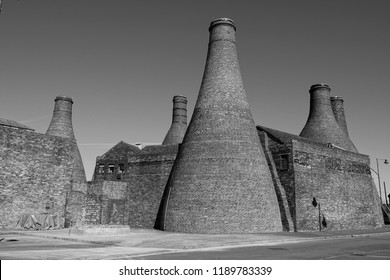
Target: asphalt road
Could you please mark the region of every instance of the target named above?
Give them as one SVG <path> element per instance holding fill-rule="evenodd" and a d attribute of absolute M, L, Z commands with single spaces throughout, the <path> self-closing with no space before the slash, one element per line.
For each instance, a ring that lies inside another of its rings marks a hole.
<path fill-rule="evenodd" d="M 379 235 L 381 236 L 361 237 L 357 237 L 338 239 L 331 239 L 315 240 L 291 243 L 282 243 L 271 245 L 267 245 L 248 247 L 227 248 L 215 250 L 193 251 L 184 251 L 177 253 L 162 254 L 137 257 L 134 259 L 157 260 L 243 260 L 247 259 L 252 260 L 390 260 L 390 235 Z"/>
<path fill-rule="evenodd" d="M 91 259 L 95 260 L 102 259 L 107 260 L 111 259 L 124 260 L 134 259 L 143 260 L 390 260 L 390 233 L 378 235 L 351 237 L 309 240 L 303 240 L 294 242 L 266 243 L 262 245 L 239 247 L 210 248 L 194 250 L 159 248 L 149 248 L 95 244 L 66 240 L 17 235 L 0 235 L 0 260 L 17 259 L 55 259 L 59 260 L 74 259 Z"/>

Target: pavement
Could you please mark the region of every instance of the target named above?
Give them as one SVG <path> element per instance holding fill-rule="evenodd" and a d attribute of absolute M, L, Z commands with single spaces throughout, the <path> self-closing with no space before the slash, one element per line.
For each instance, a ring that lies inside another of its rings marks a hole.
<path fill-rule="evenodd" d="M 103 259 L 117 258 L 122 255 L 135 257 L 166 253 L 171 253 L 187 251 L 212 250 L 227 248 L 299 242 L 314 240 L 329 239 L 352 238 L 367 236 L 390 235 L 390 224 L 383 228 L 364 230 L 329 231 L 313 232 L 290 232 L 247 234 L 192 234 L 168 232 L 151 229 L 134 228 L 116 233 L 115 231 L 102 233 L 84 234 L 77 230 L 71 229 L 41 230 L 0 230 L 0 241 L 9 241 L 17 238 L 24 242 L 19 242 L 20 250 L 15 250 L 12 243 L 0 242 L 0 247 L 4 253 L 8 249 L 13 249 L 11 258 L 18 259 L 35 258 L 34 253 L 41 257 L 44 249 L 46 259 Z M 22 244 L 32 244 L 34 238 L 43 244 L 49 244 L 46 249 L 31 247 L 23 251 L 27 246 Z M 69 248 L 65 250 L 56 250 L 56 245 L 58 249 L 66 243 Z M 89 248 L 83 248 L 82 244 L 89 244 Z M 1 253 L 0 259 L 5 259 L 1 256 L 8 256 Z M 71 248 L 69 244 L 74 244 Z"/>

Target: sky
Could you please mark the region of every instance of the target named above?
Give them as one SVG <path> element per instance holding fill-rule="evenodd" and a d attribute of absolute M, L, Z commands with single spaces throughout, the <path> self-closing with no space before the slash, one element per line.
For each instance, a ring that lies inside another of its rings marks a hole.
<path fill-rule="evenodd" d="M 188 115 L 190 119 L 199 90 L 205 64 L 208 42 L 208 28 L 211 21 L 222 16 L 235 20 L 238 55 L 245 88 L 255 123 L 298 135 L 306 123 L 309 111 L 309 89 L 312 84 L 323 82 L 332 87 L 331 95 L 343 96 L 350 137 L 359 151 L 370 156 L 372 168 L 377 171 L 376 158 L 390 160 L 389 142 L 390 138 L 389 122 L 390 40 L 389 32 L 390 22 L 390 0 L 361 1 L 357 0 L 319 1 L 277 1 L 243 0 L 239 1 L 199 0 L 195 1 L 177 0 L 172 1 L 86 0 L 4 0 L 0 18 L 0 117 L 17 121 L 34 128 L 38 133 L 45 133 L 52 117 L 55 96 L 62 95 L 73 97 L 73 126 L 86 169 L 87 179 L 91 179 L 97 156 L 102 155 L 118 142 L 155 144 L 161 143 L 171 124 L 173 96 L 179 94 L 188 97 Z M 390 194 L 390 166 L 379 160 L 381 180 L 388 184 L 386 193 Z"/>

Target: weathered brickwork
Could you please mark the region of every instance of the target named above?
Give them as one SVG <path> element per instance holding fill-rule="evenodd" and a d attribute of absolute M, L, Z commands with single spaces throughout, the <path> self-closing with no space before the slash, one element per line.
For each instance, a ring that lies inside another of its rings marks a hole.
<path fill-rule="evenodd" d="M 102 195 L 103 197 L 102 189 L 103 181 L 96 181 L 94 182 L 88 182 L 87 197 L 86 195 L 85 206 L 85 212 L 84 221 L 86 225 L 98 225 L 102 224 L 102 212 L 101 214 L 102 208 Z"/>
<path fill-rule="evenodd" d="M 283 231 L 294 231 L 293 217 L 291 213 L 290 207 L 288 201 L 288 191 L 292 190 L 287 189 L 282 185 L 278 171 L 282 171 L 282 164 L 279 159 L 276 162 L 270 149 L 270 141 L 274 142 L 269 139 L 268 135 L 262 130 L 259 134 L 260 141 L 261 141 L 266 159 L 271 172 L 273 182 L 278 201 L 281 217 L 283 227 Z M 286 155 L 285 153 L 282 155 Z"/>
<path fill-rule="evenodd" d="M 376 190 L 370 172 L 370 162 L 368 156 L 349 152 L 338 149 L 334 149 L 293 140 L 295 193 L 297 228 L 298 231 L 310 230 L 319 230 L 319 214 L 320 216 L 322 230 L 338 230 L 354 228 L 374 228 L 383 226 L 383 219 L 381 216 Z M 318 207 L 313 206 L 313 197 L 320 206 L 320 214 Z"/>
<path fill-rule="evenodd" d="M 300 134 L 301 137 L 307 138 L 317 142 L 326 144 L 330 143 L 349 151 L 357 153 L 358 151 L 348 136 L 337 122 L 332 107 L 330 97 L 330 87 L 325 84 L 316 84 L 310 87 L 310 112 L 306 123 Z"/>
<path fill-rule="evenodd" d="M 128 144 L 122 141 L 121 141 L 113 147 L 103 155 L 97 157 L 95 169 L 93 177 L 93 181 L 102 181 L 107 180 L 114 181 L 121 180 L 124 175 L 129 172 L 128 160 L 129 156 L 139 154 L 141 151 L 137 146 Z"/>
<path fill-rule="evenodd" d="M 349 138 L 349 134 L 346 120 L 344 108 L 344 100 L 342 97 L 336 96 L 330 97 L 332 110 L 336 121 L 340 127 Z"/>
<path fill-rule="evenodd" d="M 56 213 L 65 217 L 67 224 L 73 224 L 82 219 L 78 204 L 77 194 L 71 191 L 74 188 L 82 192 L 82 187 L 74 186 L 72 181 L 73 173 L 74 153 L 78 152 L 77 144 L 73 141 L 62 137 L 51 136 L 19 129 L 3 127 L 0 127 L 0 228 L 13 228 L 21 214 L 42 214 L 47 213 L 52 214 Z M 79 209 L 76 213 L 75 208 Z"/>
<path fill-rule="evenodd" d="M 156 222 L 159 208 L 165 187 L 178 151 L 178 145 L 165 145 L 163 146 L 149 146 L 145 147 L 140 155 L 136 159 L 135 157 L 131 158 L 133 171 L 129 173 L 129 187 L 128 194 L 130 206 L 130 225 L 138 227 L 144 227 L 153 228 Z"/>
<path fill-rule="evenodd" d="M 155 224 L 162 196 L 173 164 L 177 154 L 178 145 L 165 145 L 147 146 L 141 151 L 137 147 L 121 142 L 97 159 L 93 185 L 97 182 L 96 186 L 91 187 L 89 192 L 88 199 L 87 215 L 89 223 L 93 223 L 93 217 L 97 217 L 98 208 L 96 204 L 98 197 L 95 190 L 99 188 L 99 183 L 105 180 L 121 182 L 126 183 L 127 188 L 126 193 L 126 200 L 125 211 L 127 211 L 127 219 L 123 222 L 133 227 L 140 227 L 153 228 Z M 101 223 L 104 221 L 98 220 L 96 223 Z"/>
<path fill-rule="evenodd" d="M 1 136 L 0 155 L 1 159 L 0 182 L 1 207 L 0 218 L 7 217 L 1 221 L 1 227 L 13 227 L 17 216 L 21 214 L 50 214 L 57 213 L 65 218 L 65 227 L 83 224 L 85 209 L 84 205 L 87 187 L 84 167 L 74 134 L 72 124 L 72 98 L 64 96 L 56 96 L 53 116 L 46 134 L 36 133 L 31 129 L 12 121 L 0 122 Z"/>
<path fill-rule="evenodd" d="M 124 225 L 128 223 L 128 208 L 126 192 L 127 192 L 127 182 L 105 181 L 101 181 L 88 184 L 88 192 L 85 207 L 86 211 L 85 218 L 85 224 L 119 225 Z"/>
<path fill-rule="evenodd" d="M 380 215 L 380 207 L 379 198 L 371 177 L 369 157 L 365 155 L 350 152 L 335 148 L 331 148 L 324 144 L 315 142 L 298 136 L 267 128 L 258 125 L 259 137 L 263 139 L 262 133 L 266 133 L 268 137 L 268 146 L 278 172 L 279 179 L 285 190 L 288 203 L 294 222 L 294 231 L 308 231 L 319 230 L 319 223 L 321 223 L 321 230 L 336 230 L 358 228 L 374 228 L 383 226 L 383 220 Z M 320 206 L 313 207 L 313 197 Z"/>
<path fill-rule="evenodd" d="M 121 141 L 102 156 L 97 157 L 93 180 L 87 184 L 83 164 L 72 126 L 72 97 L 56 96 L 52 121 L 45 135 L 36 133 L 30 128 L 11 120 L 0 119 L 0 228 L 14 228 L 21 214 L 59 214 L 65 218 L 65 226 L 80 234 L 113 234 L 126 231 L 131 227 L 144 227 L 179 232 L 204 233 L 255 233 L 260 232 L 334 230 L 375 228 L 384 226 L 379 197 L 371 177 L 369 157 L 359 153 L 349 138 L 342 97 L 330 97 L 330 87 L 325 84 L 315 84 L 310 89 L 310 113 L 306 124 L 299 136 L 260 126 L 255 127 L 242 81 L 237 55 L 234 22 L 226 17 L 211 22 L 207 60 L 199 94 L 191 121 L 187 130 L 187 99 L 183 96 L 174 96 L 173 102 L 172 124 L 162 144 L 140 148 Z"/>
<path fill-rule="evenodd" d="M 85 208 L 84 206 L 87 189 L 85 172 L 83 163 L 80 152 L 77 146 L 76 140 L 73 129 L 72 120 L 72 110 L 73 102 L 72 98 L 65 96 L 57 96 L 55 99 L 55 104 L 52 119 L 46 133 L 47 136 L 55 136 L 72 140 L 74 149 L 70 151 L 72 155 L 72 169 L 71 186 L 66 195 L 66 204 L 67 206 L 65 216 L 65 227 L 69 227 L 75 225 L 80 225 L 83 223 L 85 212 Z"/>
<path fill-rule="evenodd" d="M 66 195 L 65 227 L 69 227 L 77 225 L 81 225 L 84 223 L 85 209 L 85 202 L 87 191 L 87 183 L 78 181 L 71 179 L 70 184 L 70 188 Z M 75 168 L 74 159 L 74 155 L 72 155 L 73 159 L 72 164 L 72 178 L 74 178 Z M 77 147 L 75 153 L 79 152 Z"/>
<path fill-rule="evenodd" d="M 176 145 L 181 143 L 185 134 L 187 127 L 187 98 L 184 96 L 178 95 L 180 96 L 174 96 L 173 100 L 172 123 L 161 145 Z"/>
<path fill-rule="evenodd" d="M 165 198 L 162 229 L 177 232 L 206 233 L 248 233 L 282 231 L 282 227 L 276 195 L 268 165 L 261 146 L 250 110 L 242 80 L 237 53 L 235 37 L 235 26 L 232 20 L 224 18 L 213 21 L 210 25 L 209 48 L 203 78 L 194 111 L 179 151 L 167 184 L 168 190 Z"/>
<path fill-rule="evenodd" d="M 273 161 L 281 184 L 285 192 L 286 197 L 289 210 L 292 217 L 292 221 L 294 226 L 294 230 L 296 230 L 296 219 L 295 188 L 294 168 L 293 161 L 293 156 L 292 139 L 300 139 L 301 137 L 272 129 L 261 126 L 257 126 L 258 131 L 260 139 L 264 138 L 263 133 L 266 133 L 268 140 L 268 148 L 272 155 L 272 160 L 268 159 L 269 165 L 271 164 L 270 161 Z M 262 139 L 262 143 L 264 149 L 268 149 L 264 142 Z"/>
<path fill-rule="evenodd" d="M 294 231 L 317 230 L 320 222 L 322 231 L 353 228 L 369 228 L 382 226 L 378 196 L 372 183 L 368 157 L 358 153 L 348 135 L 343 106 L 339 98 L 330 99 L 330 88 L 325 84 L 314 84 L 310 90 L 310 116 L 300 136 L 258 126 L 255 130 L 241 78 L 236 51 L 234 22 L 228 19 L 219 19 L 211 23 L 209 47 L 204 75 L 192 118 L 182 144 L 170 146 L 165 144 L 181 142 L 181 136 L 186 122 L 185 101 L 181 96 L 174 98 L 173 123 L 162 146 L 150 146 L 141 151 L 120 143 L 97 160 L 94 179 L 97 183 L 102 180 L 122 181 L 127 183 L 128 224 L 139 227 L 153 227 L 158 229 L 183 232 L 212 233 L 242 233 L 272 231 Z M 97 216 L 98 208 L 91 207 L 91 215 Z"/>

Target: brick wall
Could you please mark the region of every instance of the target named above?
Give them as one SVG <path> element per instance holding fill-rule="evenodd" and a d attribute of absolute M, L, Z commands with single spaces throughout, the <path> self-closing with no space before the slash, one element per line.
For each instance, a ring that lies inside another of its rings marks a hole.
<path fill-rule="evenodd" d="M 155 224 L 162 196 L 175 159 L 177 154 L 178 145 L 160 145 L 158 146 L 149 146 L 143 149 L 142 153 L 137 156 L 129 157 L 129 172 L 125 178 L 129 185 L 128 193 L 130 214 L 130 226 L 140 227 L 153 228 Z"/>
<path fill-rule="evenodd" d="M 133 227 L 138 227 L 153 228 L 155 224 L 157 215 L 164 189 L 177 153 L 178 145 L 163 145 L 147 146 L 141 151 L 135 153 L 126 151 L 125 145 L 121 146 L 111 150 L 101 157 L 97 158 L 94 180 L 94 187 L 89 189 L 88 195 L 86 219 L 88 223 L 102 223 L 105 221 L 97 214 L 100 206 L 96 206 L 101 191 L 96 183 L 109 181 L 126 183 L 127 187 L 125 204 L 124 208 L 128 213 L 128 224 Z M 100 173 L 98 171 L 99 166 L 104 166 L 104 172 Z"/>
<path fill-rule="evenodd" d="M 271 135 L 265 140 L 265 135 L 259 134 L 271 173 L 278 199 L 284 230 L 307 231 L 318 230 L 318 209 L 312 205 L 313 197 L 321 204 L 321 221 L 325 216 L 326 227 L 322 226 L 322 230 L 337 230 L 355 228 L 373 228 L 383 226 L 383 220 L 380 212 L 378 195 L 373 184 L 369 168 L 370 164 L 368 156 L 336 149 L 329 148 L 324 145 L 297 138 L 281 141 Z M 160 202 L 178 150 L 178 145 L 159 146 L 149 146 L 137 154 L 128 154 L 126 159 L 121 156 L 105 158 L 103 162 L 107 165 L 114 165 L 115 172 L 110 175 L 113 181 L 121 182 L 126 184 L 126 199 L 114 206 L 128 213 L 128 219 L 127 223 L 134 227 L 159 228 L 162 223 L 164 206 Z M 94 196 L 88 196 L 87 216 L 91 223 L 107 223 L 111 218 L 110 214 L 114 207 L 110 200 L 103 201 L 103 181 L 93 190 L 88 192 Z M 119 169 L 119 164 L 126 164 L 125 172 L 121 173 L 120 180 L 116 176 Z M 112 184 L 105 192 L 115 191 L 116 184 Z M 103 206 L 107 209 L 105 216 L 100 213 Z M 123 195 L 124 184 L 120 188 Z M 126 218 L 126 213 L 121 216 Z"/>
<path fill-rule="evenodd" d="M 126 192 L 127 190 L 127 182 L 103 181 L 91 183 L 88 184 L 88 193 L 85 206 L 86 211 L 85 218 L 85 224 L 117 224 L 124 225 L 128 224 L 128 212 Z"/>
<path fill-rule="evenodd" d="M 268 137 L 268 145 L 267 149 L 271 152 L 273 161 L 281 184 L 284 190 L 286 197 L 289 211 L 292 218 L 293 226 L 294 230 L 296 230 L 296 216 L 295 209 L 296 211 L 295 200 L 295 188 L 294 169 L 293 160 L 292 145 L 291 140 L 283 142 L 275 138 L 269 134 Z M 264 142 L 262 132 L 259 132 L 260 139 Z M 287 166 L 282 163 L 282 160 L 287 160 Z M 267 147 L 262 143 L 265 149 Z"/>
<path fill-rule="evenodd" d="M 295 192 L 296 218 L 296 226 L 298 231 L 306 231 L 319 230 L 319 220 L 321 223 L 322 230 L 334 230 L 375 228 L 383 226 L 383 219 L 380 212 L 380 207 L 377 193 L 371 177 L 369 156 L 330 148 L 318 145 L 292 140 L 293 151 Z M 320 220 L 319 217 L 319 207 L 314 207 L 312 203 L 315 196 L 316 202 L 320 204 Z"/>
<path fill-rule="evenodd" d="M 20 214 L 32 214 L 55 213 L 65 216 L 68 225 L 79 222 L 83 216 L 82 208 L 85 190 L 86 186 L 79 182 L 73 182 L 74 164 L 74 156 L 78 151 L 76 142 L 65 138 L 53 136 L 12 128 L 0 127 L 0 228 L 14 228 Z"/>
<path fill-rule="evenodd" d="M 280 172 L 284 172 L 284 170 L 281 170 L 281 163 L 277 153 L 272 154 L 270 147 L 270 144 L 274 149 L 276 145 L 279 149 L 277 150 L 278 152 L 282 151 L 282 154 L 285 155 L 287 151 L 280 148 L 283 145 L 279 145 L 274 141 L 269 139 L 269 138 L 265 132 L 259 132 L 259 136 L 269 168 L 270 169 L 273 182 L 278 201 L 281 217 L 283 227 L 283 231 L 294 231 L 294 220 L 292 214 L 292 207 L 289 203 L 288 198 L 291 197 L 291 186 L 284 181 L 284 185 L 283 185 L 279 175 Z"/>
<path fill-rule="evenodd" d="M 371 177 L 369 157 L 365 155 L 350 152 L 335 148 L 330 148 L 323 144 L 314 142 L 297 136 L 263 127 L 259 127 L 259 135 L 267 157 L 268 149 L 272 154 L 271 163 L 268 156 L 269 165 L 272 171 L 274 164 L 281 184 L 285 192 L 288 203 L 288 207 L 293 218 L 295 231 L 318 231 L 321 223 L 321 230 L 335 230 L 383 227 L 383 219 L 381 218 L 379 197 Z M 314 196 L 316 199 L 317 207 L 312 206 Z"/>
<path fill-rule="evenodd" d="M 102 208 L 102 199 L 103 195 L 102 190 L 103 182 L 101 181 L 96 181 L 94 182 L 88 182 L 88 187 L 85 205 L 85 224 L 101 224 L 102 222 L 102 218 L 101 220 L 102 214 L 101 215 Z"/>
<path fill-rule="evenodd" d="M 103 155 L 97 157 L 95 169 L 93 177 L 93 181 L 102 181 L 106 180 L 113 181 L 121 180 L 123 175 L 127 172 L 128 168 L 128 164 L 127 164 L 129 156 L 138 154 L 141 150 L 137 147 L 133 145 L 128 144 L 122 141 L 121 141 L 113 147 Z"/>

